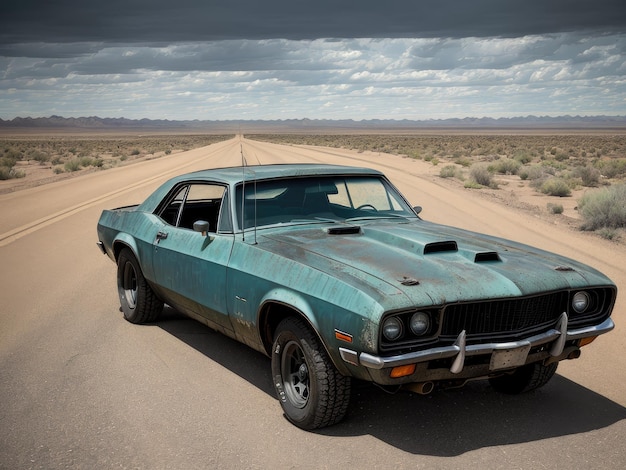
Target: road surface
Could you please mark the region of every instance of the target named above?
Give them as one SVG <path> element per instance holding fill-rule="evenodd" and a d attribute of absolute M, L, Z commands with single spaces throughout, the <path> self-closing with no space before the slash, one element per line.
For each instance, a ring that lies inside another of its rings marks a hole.
<path fill-rule="evenodd" d="M 521 396 L 503 396 L 492 391 L 485 382 L 475 382 L 462 389 L 422 396 L 403 393 L 391 395 L 369 385 L 357 385 L 346 421 L 318 432 L 305 432 L 291 425 L 282 415 L 271 384 L 269 359 L 168 309 L 155 325 L 135 326 L 122 319 L 116 292 L 115 265 L 96 248 L 96 223 L 101 210 L 141 202 L 157 185 L 174 175 L 204 168 L 241 164 L 239 138 L 202 148 L 0 196 L 0 468 L 143 468 L 150 469 L 241 468 L 278 469 L 393 468 L 622 468 L 626 458 L 626 367 L 623 320 L 626 301 L 619 296 L 614 316 L 618 328 L 584 348 L 581 359 L 562 363 L 555 378 L 543 389 Z M 424 206 L 423 218 L 518 240 L 579 259 L 603 271 L 621 287 L 626 285 L 626 252 L 623 246 L 559 227 L 449 185 L 424 171 L 426 163 L 398 157 L 331 149 L 265 144 L 244 139 L 242 144 L 247 163 L 323 162 L 368 166 L 383 170 L 413 204 Z"/>

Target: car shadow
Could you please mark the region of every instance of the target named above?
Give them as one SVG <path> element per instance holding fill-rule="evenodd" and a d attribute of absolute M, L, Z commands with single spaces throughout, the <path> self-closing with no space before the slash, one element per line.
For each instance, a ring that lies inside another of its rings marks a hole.
<path fill-rule="evenodd" d="M 405 392 L 390 394 L 368 383 L 354 382 L 351 403 L 346 419 L 338 425 L 316 431 L 320 435 L 342 437 L 370 435 L 400 449 L 414 454 L 447 457 L 454 456 L 485 447 L 522 443 L 587 432 L 607 427 L 626 418 L 626 408 L 558 374 L 544 388 L 529 393 L 511 396 L 498 393 L 492 390 L 487 381 L 474 381 L 459 389 L 437 391 L 426 396 Z M 270 359 L 259 353 L 167 307 L 157 325 L 167 332 L 250 383 L 269 396 L 275 396 L 270 374 Z"/>

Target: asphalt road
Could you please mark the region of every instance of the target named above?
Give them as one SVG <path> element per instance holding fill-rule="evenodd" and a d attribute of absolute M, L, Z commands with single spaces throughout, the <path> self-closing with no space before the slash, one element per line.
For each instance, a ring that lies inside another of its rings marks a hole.
<path fill-rule="evenodd" d="M 346 421 L 318 432 L 305 432 L 286 422 L 271 385 L 269 359 L 168 309 L 157 323 L 141 327 L 122 320 L 116 291 L 115 265 L 96 248 L 96 223 L 101 210 L 140 202 L 161 182 L 174 175 L 202 168 L 237 165 L 242 161 L 238 139 L 199 149 L 0 196 L 0 469 L 105 468 L 190 469 L 201 468 L 412 468 L 622 468 L 626 461 L 626 360 L 624 356 L 623 297 L 620 293 L 614 316 L 618 328 L 585 348 L 581 359 L 562 363 L 555 378 L 543 389 L 521 396 L 503 396 L 492 391 L 485 382 L 475 382 L 462 389 L 421 396 L 404 393 L 390 395 L 369 385 L 357 385 Z M 446 184 L 421 172 L 425 163 L 340 150 L 287 147 L 244 141 L 243 147 L 248 163 L 315 161 L 365 165 L 382 169 L 413 203 L 424 206 L 423 218 L 519 240 L 580 259 L 607 273 L 621 288 L 626 283 L 626 253 L 624 247 L 553 225 Z"/>

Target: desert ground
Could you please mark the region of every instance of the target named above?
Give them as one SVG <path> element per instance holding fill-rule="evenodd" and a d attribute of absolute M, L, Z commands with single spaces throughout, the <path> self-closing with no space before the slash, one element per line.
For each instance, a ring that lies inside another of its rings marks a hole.
<path fill-rule="evenodd" d="M 513 180 L 500 192 L 468 189 L 457 181 L 440 178 L 438 168 L 430 162 L 388 154 L 303 145 L 283 145 L 236 138 L 192 150 L 176 152 L 101 171 L 92 171 L 0 193 L 0 282 L 2 297 L 0 316 L 0 468 L 338 468 L 471 468 L 621 468 L 626 460 L 626 363 L 623 319 L 626 301 L 620 291 L 613 317 L 617 328 L 584 348 L 580 360 L 562 362 L 554 379 L 543 389 L 515 398 L 494 393 L 485 382 L 475 382 L 462 389 L 421 396 L 409 394 L 389 395 L 371 386 L 357 386 L 345 422 L 312 434 L 295 428 L 283 418 L 270 381 L 269 359 L 169 310 L 155 325 L 136 326 L 122 320 L 115 285 L 115 265 L 96 248 L 96 224 L 101 210 L 141 202 L 155 187 L 172 176 L 204 168 L 240 165 L 242 150 L 248 164 L 318 162 L 366 166 L 382 170 L 413 204 L 422 206 L 424 219 L 524 242 L 583 261 L 608 275 L 620 288 L 626 285 L 626 245 L 577 230 L 575 210 L 567 208 L 561 217 L 532 208 L 545 208 L 545 201 Z"/>

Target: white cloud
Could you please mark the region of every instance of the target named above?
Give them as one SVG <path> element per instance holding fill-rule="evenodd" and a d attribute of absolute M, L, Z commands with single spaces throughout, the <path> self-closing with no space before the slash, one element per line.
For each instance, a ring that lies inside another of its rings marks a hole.
<path fill-rule="evenodd" d="M 626 84 L 623 78 L 626 67 L 626 35 L 584 37 L 572 33 L 515 38 L 473 38 L 323 39 L 296 41 L 283 39 L 235 40 L 155 46 L 103 45 L 93 43 L 45 46 L 40 56 L 0 57 L 0 117 L 64 115 L 68 116 L 98 115 L 104 117 L 191 119 L 264 119 L 302 117 L 367 119 L 371 118 L 422 119 L 442 117 L 584 114 L 626 114 Z"/>

